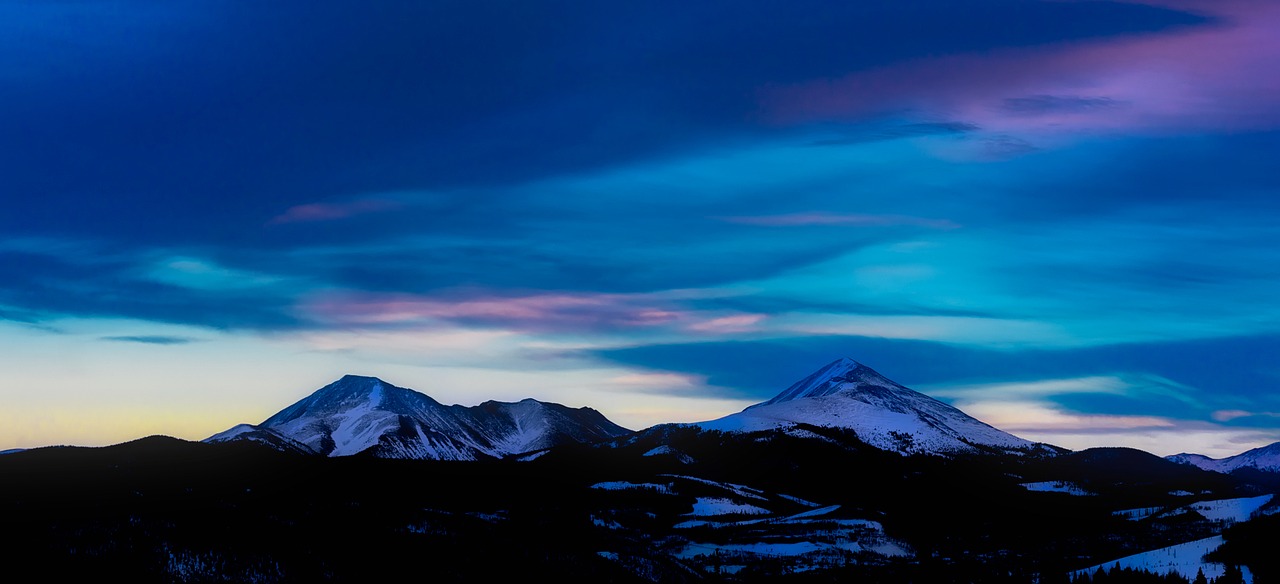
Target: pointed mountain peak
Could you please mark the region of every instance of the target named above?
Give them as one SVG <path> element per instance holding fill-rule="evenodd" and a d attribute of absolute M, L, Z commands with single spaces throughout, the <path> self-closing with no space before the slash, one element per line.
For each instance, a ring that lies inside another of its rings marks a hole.
<path fill-rule="evenodd" d="M 341 378 L 325 386 L 314 392 L 312 396 L 330 396 L 341 395 L 349 398 L 357 396 L 374 396 L 379 395 L 387 388 L 396 387 L 376 377 L 347 374 Z"/>
<path fill-rule="evenodd" d="M 940 453 L 984 451 L 1023 452 L 1033 448 L 1034 444 L 985 424 L 950 405 L 908 388 L 851 359 L 843 358 L 830 363 L 789 387 L 769 401 L 751 406 L 736 414 L 696 424 L 704 429 L 734 432 L 751 432 L 791 428 L 799 424 L 850 429 L 865 443 L 881 449 L 903 453 Z"/>
<path fill-rule="evenodd" d="M 263 422 L 259 427 L 264 428 L 271 428 L 295 419 L 306 417 L 322 417 L 353 409 L 366 410 L 380 409 L 389 396 L 415 392 L 394 386 L 375 377 L 346 375 L 338 380 L 324 386 Z M 423 399 L 431 399 L 424 395 Z"/>
<path fill-rule="evenodd" d="M 328 456 L 344 456 L 367 452 L 378 457 L 459 460 L 493 458 L 551 447 L 562 442 L 592 442 L 612 438 L 629 432 L 593 410 L 572 410 L 564 406 L 528 398 L 512 403 L 489 401 L 477 406 L 443 405 L 421 392 L 391 384 L 374 377 L 347 375 L 310 394 L 255 426 L 241 425 L 209 439 L 254 440 L 279 448 Z"/>
<path fill-rule="evenodd" d="M 352 374 L 347 374 L 332 384 L 357 385 L 363 384 L 364 385 L 384 385 L 387 383 L 377 377 L 356 375 Z"/>
<path fill-rule="evenodd" d="M 844 357 L 830 363 L 794 384 L 773 398 L 759 405 L 769 405 L 802 398 L 826 396 L 839 392 L 849 392 L 869 388 L 878 388 L 910 391 L 868 367 L 852 359 Z"/>
<path fill-rule="evenodd" d="M 827 365 L 827 367 L 837 366 L 844 368 L 851 368 L 863 367 L 860 363 L 855 360 L 848 357 L 842 357 Z"/>

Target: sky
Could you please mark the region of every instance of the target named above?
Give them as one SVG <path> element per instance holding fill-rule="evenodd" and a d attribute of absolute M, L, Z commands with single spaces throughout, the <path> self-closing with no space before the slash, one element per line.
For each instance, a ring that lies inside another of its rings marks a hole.
<path fill-rule="evenodd" d="M 231 3 L 208 0 L 0 0 L 0 449 L 58 444 L 104 445 L 156 433 L 198 440 L 241 422 L 255 423 L 346 373 L 372 375 L 452 404 L 533 398 L 596 409 L 626 428 L 717 418 L 772 396 L 832 360 L 847 356 L 1014 434 L 1073 448 L 1130 445 L 1163 455 L 1187 451 L 1223 456 L 1280 440 L 1280 87 L 1280 5 L 1270 0 L 906 0 L 895 2 L 686 2 L 296 1 Z"/>

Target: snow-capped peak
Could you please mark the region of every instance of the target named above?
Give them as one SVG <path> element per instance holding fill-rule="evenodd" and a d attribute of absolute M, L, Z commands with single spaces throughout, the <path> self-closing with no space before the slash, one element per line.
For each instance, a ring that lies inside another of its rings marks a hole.
<path fill-rule="evenodd" d="M 759 407 L 804 398 L 825 396 L 840 392 L 850 393 L 877 388 L 896 390 L 906 388 L 886 378 L 872 369 L 852 359 L 845 357 L 832 362 L 791 386 L 770 400 L 751 407 Z"/>
<path fill-rule="evenodd" d="M 942 453 L 975 451 L 982 447 L 1008 451 L 1023 451 L 1036 447 L 1033 443 L 999 430 L 971 417 L 954 407 L 901 385 L 852 359 L 842 358 L 824 366 L 767 401 L 751 406 L 736 414 L 697 424 L 704 429 L 746 432 L 789 428 L 799 424 L 852 429 L 862 441 L 879 448 L 904 453 Z"/>
<path fill-rule="evenodd" d="M 345 375 L 272 416 L 257 426 L 242 425 L 209 438 L 210 442 L 250 439 L 266 443 L 284 440 L 308 451 L 334 457 L 363 453 L 381 457 L 461 460 L 505 456 L 549 447 L 562 442 L 585 442 L 611 438 L 628 432 L 595 411 L 584 408 L 574 409 L 529 398 L 516 403 L 487 402 L 476 407 L 446 406 L 420 392 L 396 386 L 375 377 Z"/>

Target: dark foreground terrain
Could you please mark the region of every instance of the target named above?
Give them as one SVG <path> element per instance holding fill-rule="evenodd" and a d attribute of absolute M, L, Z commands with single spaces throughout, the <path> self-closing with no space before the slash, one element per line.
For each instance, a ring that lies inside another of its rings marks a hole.
<path fill-rule="evenodd" d="M 543 579 L 598 582 L 767 581 L 824 582 L 1067 582 L 1069 572 L 1130 554 L 1227 532 L 1222 561 L 1250 568 L 1262 584 L 1276 575 L 1271 547 L 1280 531 L 1275 515 L 1230 527 L 1192 513 L 1172 513 L 1136 520 L 1113 514 L 1116 510 L 1142 508 L 1176 509 L 1190 501 L 1252 496 L 1270 492 L 1265 484 L 1177 465 L 1135 450 L 1100 449 L 1054 456 L 907 457 L 867 447 L 849 433 L 815 428 L 804 438 L 784 434 L 732 435 L 671 427 L 600 445 L 561 447 L 531 461 L 453 462 L 314 457 L 277 452 L 248 443 L 206 444 L 154 437 L 107 448 L 47 448 L 0 456 L 0 509 L 9 543 L 0 553 L 6 573 L 49 581 L 97 581 L 121 576 L 132 582 L 363 582 L 400 580 L 409 573 L 433 582 Z M 1091 493 L 1035 492 L 1020 485 L 1042 481 L 1071 485 Z M 1094 581 L 1177 581 L 1117 573 Z"/>

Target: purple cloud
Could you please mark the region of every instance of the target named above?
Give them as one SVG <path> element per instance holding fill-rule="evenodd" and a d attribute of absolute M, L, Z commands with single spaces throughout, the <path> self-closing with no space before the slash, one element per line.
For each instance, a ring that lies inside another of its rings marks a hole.
<path fill-rule="evenodd" d="M 776 123 L 787 124 L 906 111 L 970 122 L 989 132 L 1087 132 L 1092 131 L 1161 132 L 1173 130 L 1229 131 L 1266 130 L 1280 127 L 1280 78 L 1273 73 L 1280 49 L 1280 4 L 1250 0 L 1165 0 L 1151 3 L 1215 16 L 1217 24 L 1165 33 L 1051 46 L 1034 50 L 1009 50 L 923 59 L 900 65 L 767 89 L 762 93 L 765 109 Z"/>
<path fill-rule="evenodd" d="M 358 215 L 386 211 L 400 208 L 404 205 L 396 201 L 381 199 L 364 199 L 347 202 L 329 203 L 314 203 L 299 205 L 290 208 L 270 220 L 268 224 L 280 224 L 325 221 L 338 220 Z"/>
<path fill-rule="evenodd" d="M 652 294 L 624 294 L 548 292 L 514 296 L 475 294 L 463 297 L 435 297 L 406 294 L 350 293 L 320 295 L 304 302 L 299 308 L 307 317 L 324 326 L 357 327 L 409 326 L 439 321 L 446 321 L 470 325 L 485 325 L 525 331 L 578 331 L 650 328 L 666 328 L 706 334 L 725 334 L 747 332 L 764 319 L 764 315 L 690 310 Z"/>

